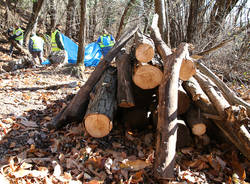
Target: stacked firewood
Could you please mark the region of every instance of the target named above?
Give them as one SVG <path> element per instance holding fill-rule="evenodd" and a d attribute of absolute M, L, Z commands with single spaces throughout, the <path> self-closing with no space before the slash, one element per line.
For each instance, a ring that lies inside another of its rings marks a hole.
<path fill-rule="evenodd" d="M 60 112 L 54 120 L 53 124 L 55 128 L 59 128 L 68 123 L 75 121 L 84 122 L 86 130 L 91 136 L 99 138 L 108 135 L 112 129 L 114 118 L 119 107 L 121 113 L 117 120 L 128 125 L 129 128 L 136 127 L 143 127 L 145 124 L 152 123 L 157 127 L 155 161 L 154 168 L 156 177 L 160 179 L 171 179 L 174 175 L 174 160 L 176 147 L 186 146 L 193 140 L 190 136 L 190 132 L 199 139 L 207 138 L 211 131 L 215 136 L 222 133 L 250 160 L 250 142 L 249 125 L 250 105 L 238 97 L 212 72 L 202 64 L 189 56 L 189 44 L 183 43 L 173 52 L 162 40 L 157 24 L 159 18 L 155 14 L 151 28 L 151 36 L 146 36 L 139 32 L 137 27 L 127 31 L 99 64 L 93 72 L 88 80 L 76 95 L 68 106 Z M 135 41 L 129 53 L 123 48 L 126 43 L 135 33 Z M 115 58 L 115 63 L 112 67 L 110 63 Z"/>

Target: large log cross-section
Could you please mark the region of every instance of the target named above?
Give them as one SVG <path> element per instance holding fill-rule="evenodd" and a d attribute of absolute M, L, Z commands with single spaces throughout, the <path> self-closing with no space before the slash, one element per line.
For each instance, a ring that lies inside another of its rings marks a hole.
<path fill-rule="evenodd" d="M 159 88 L 159 96 L 158 117 L 157 128 L 156 143 L 156 147 L 154 167 L 154 176 L 161 181 L 165 182 L 164 181 L 175 178 L 174 177 L 175 155 L 176 151 L 177 127 L 177 115 L 178 93 L 178 87 L 179 73 L 182 61 L 184 58 L 188 57 L 188 44 L 184 43 L 180 44 L 176 51 L 171 55 L 171 50 L 162 39 L 159 30 L 157 26 L 158 19 L 158 15 L 155 13 L 151 27 L 151 36 L 162 59 L 164 63 L 164 74 L 162 82 Z"/>

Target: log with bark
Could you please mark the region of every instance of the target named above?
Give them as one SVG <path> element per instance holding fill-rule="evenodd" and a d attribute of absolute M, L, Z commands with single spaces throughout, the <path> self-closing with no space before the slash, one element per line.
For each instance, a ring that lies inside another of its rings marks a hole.
<path fill-rule="evenodd" d="M 137 31 L 135 39 L 136 45 L 136 49 L 135 53 L 136 59 L 140 62 L 144 62 L 146 63 L 152 60 L 154 56 L 154 43 L 150 37 L 143 34 L 139 31 Z"/>
<path fill-rule="evenodd" d="M 231 112 L 227 109 L 233 108 L 219 92 L 217 88 L 217 92 L 215 89 L 216 85 L 207 77 L 199 72 L 197 72 L 195 76 L 194 76 L 197 80 L 202 88 L 206 93 L 215 107 L 218 112 L 218 113 L 222 119 L 221 121 L 217 120 L 213 120 L 213 121 L 222 131 L 225 135 L 241 152 L 249 161 L 250 159 L 250 134 L 246 127 L 242 124 L 238 125 L 240 120 L 236 118 L 238 117 L 230 117 L 228 120 L 228 111 Z M 234 119 L 234 121 L 229 121 L 230 118 L 230 120 Z M 243 108 L 239 108 L 240 111 Z M 245 114 L 246 112 L 246 108 L 244 108 L 245 110 Z"/>
<path fill-rule="evenodd" d="M 208 122 L 207 119 L 206 119 L 202 116 L 199 108 L 191 107 L 188 111 L 185 116 L 187 124 L 188 124 L 191 130 L 194 135 L 200 136 L 206 133 L 206 130 Z"/>
<path fill-rule="evenodd" d="M 179 73 L 181 65 L 182 60 L 188 55 L 188 44 L 182 43 L 178 48 L 175 53 L 171 54 L 171 50 L 162 39 L 160 33 L 159 29 L 157 25 L 158 21 L 158 15 L 155 13 L 151 27 L 151 36 L 156 46 L 157 50 L 161 57 L 164 63 L 164 73 L 163 80 L 159 88 L 159 97 L 158 118 L 156 138 L 156 147 L 154 167 L 154 175 L 157 179 L 161 180 L 165 180 L 173 179 L 174 177 L 175 156 L 176 150 L 177 128 L 177 101 Z"/>
<path fill-rule="evenodd" d="M 203 113 L 214 115 L 217 115 L 218 113 L 208 97 L 205 93 L 201 88 L 201 87 L 197 81 L 194 77 L 191 77 L 188 81 L 184 81 L 182 84 L 182 85 L 184 89 L 188 94 L 190 96 L 191 96 L 193 102 L 196 106 L 200 108 Z"/>
<path fill-rule="evenodd" d="M 116 56 L 124 46 L 133 36 L 139 27 L 137 25 L 129 30 L 127 30 L 115 44 L 105 57 L 102 59 L 84 85 L 83 85 L 67 107 L 60 116 L 52 120 L 52 122 L 48 124 L 48 128 L 51 129 L 58 129 L 64 126 L 69 123 L 74 122 L 74 121 L 81 122 L 85 114 L 88 105 L 89 99 L 89 95 L 93 88 L 100 78 L 110 63 Z"/>
<path fill-rule="evenodd" d="M 112 67 L 109 67 L 104 73 L 101 78 L 96 85 L 91 93 L 92 98 L 90 100 L 86 114 L 84 119 L 85 127 L 88 133 L 93 137 L 100 138 L 105 136 L 108 135 L 112 128 L 112 123 L 116 109 L 117 105 L 116 100 L 116 95 L 117 83 L 116 85 L 117 77 L 116 68 Z"/>
<path fill-rule="evenodd" d="M 135 106 L 135 103 L 131 84 L 132 82 L 132 76 L 130 56 L 124 50 L 119 53 L 116 58 L 117 68 L 118 83 L 117 88 L 117 102 L 119 107 L 123 107 L 127 108 Z"/>
<path fill-rule="evenodd" d="M 247 110 L 248 116 L 250 116 L 250 104 L 240 98 L 218 77 L 210 70 L 204 65 L 202 63 L 198 62 L 196 62 L 196 64 L 200 71 L 211 79 L 224 94 L 225 94 L 226 98 L 231 105 L 236 105 L 236 104 L 244 106 Z"/>
<path fill-rule="evenodd" d="M 194 76 L 194 77 L 198 82 L 200 85 L 202 89 L 208 96 L 211 101 L 215 107 L 219 115 L 223 118 L 225 118 L 225 109 L 229 107 L 230 105 L 226 99 L 224 97 L 220 90 L 218 90 L 216 85 L 207 77 L 198 71 Z"/>
<path fill-rule="evenodd" d="M 192 145 L 193 141 L 191 136 L 190 133 L 189 129 L 184 120 L 178 119 L 177 122 L 178 127 L 177 134 L 177 138 L 176 149 L 180 149 L 184 147 L 188 147 L 188 146 Z"/>
<path fill-rule="evenodd" d="M 177 114 L 179 115 L 183 114 L 187 112 L 190 106 L 191 102 L 190 98 L 186 92 L 181 85 L 179 85 L 178 92 L 178 109 Z"/>

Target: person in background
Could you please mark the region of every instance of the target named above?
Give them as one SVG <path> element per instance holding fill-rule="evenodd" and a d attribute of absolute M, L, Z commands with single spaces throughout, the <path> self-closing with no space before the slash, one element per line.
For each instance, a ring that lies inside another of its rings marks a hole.
<path fill-rule="evenodd" d="M 52 64 L 57 63 L 67 63 L 68 59 L 68 56 L 66 51 L 64 45 L 61 33 L 62 26 L 58 24 L 55 29 L 51 34 L 51 52 L 49 58 L 49 59 Z"/>
<path fill-rule="evenodd" d="M 34 33 L 33 32 L 30 38 L 28 48 L 29 48 L 29 52 L 31 53 L 33 58 L 34 66 L 37 66 L 36 57 L 38 57 L 40 62 L 40 65 L 43 61 L 43 54 L 44 40 L 39 36 L 38 36 Z"/>
<path fill-rule="evenodd" d="M 98 38 L 97 42 L 99 45 L 101 49 L 101 51 L 104 57 L 106 55 L 113 46 L 115 42 L 115 41 L 114 37 L 110 34 L 104 29 L 103 31 L 103 35 L 102 35 Z"/>
<path fill-rule="evenodd" d="M 24 32 L 22 28 L 16 25 L 15 26 L 12 33 L 10 31 L 12 30 L 8 30 L 8 34 L 10 35 L 9 40 L 15 40 L 18 44 L 22 46 L 23 44 L 23 38 L 24 38 L 23 36 Z M 12 43 L 9 50 L 9 53 L 10 57 L 13 53 L 13 47 L 14 47 Z"/>

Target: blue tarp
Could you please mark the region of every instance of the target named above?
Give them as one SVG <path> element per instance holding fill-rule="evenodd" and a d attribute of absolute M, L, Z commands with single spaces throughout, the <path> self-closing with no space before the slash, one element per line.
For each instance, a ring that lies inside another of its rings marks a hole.
<path fill-rule="evenodd" d="M 100 48 L 100 47 L 96 42 L 92 42 L 85 47 L 85 51 L 84 62 L 85 66 L 89 67 L 90 66 L 97 66 L 97 65 L 100 61 L 100 59 L 102 55 Z M 69 38 L 66 36 L 62 34 L 62 37 L 65 49 L 67 51 L 68 55 L 68 63 L 76 64 L 77 58 L 78 49 L 78 45 Z M 43 65 L 50 64 L 49 60 L 48 59 L 42 63 Z"/>

